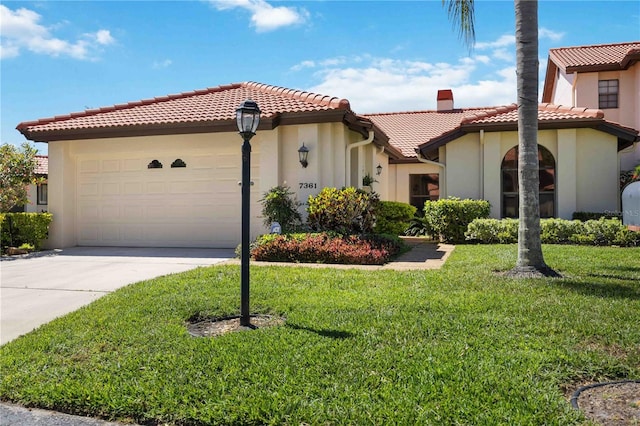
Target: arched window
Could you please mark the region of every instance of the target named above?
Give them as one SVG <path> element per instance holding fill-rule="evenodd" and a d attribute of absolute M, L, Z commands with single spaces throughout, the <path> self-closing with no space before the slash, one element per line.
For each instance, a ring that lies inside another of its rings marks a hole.
<path fill-rule="evenodd" d="M 510 217 L 514 218 L 518 217 L 519 210 L 518 185 L 518 147 L 516 146 L 509 150 L 505 155 L 502 162 L 501 169 L 502 182 L 501 186 L 502 194 L 502 217 Z M 549 150 L 542 146 L 538 146 L 539 174 L 539 186 L 540 218 L 547 218 L 555 216 L 555 159 Z"/>

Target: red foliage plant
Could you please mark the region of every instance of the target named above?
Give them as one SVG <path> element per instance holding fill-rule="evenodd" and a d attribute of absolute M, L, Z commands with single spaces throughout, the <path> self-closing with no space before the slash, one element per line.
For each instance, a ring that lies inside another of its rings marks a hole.
<path fill-rule="evenodd" d="M 252 249 L 251 254 L 256 261 L 271 261 L 309 263 L 351 264 L 374 265 L 380 265 L 385 263 L 400 250 L 400 247 L 392 242 L 381 239 L 371 239 L 354 235 L 344 236 L 332 236 L 326 233 L 306 234 L 293 236 L 281 235 L 258 244 Z"/>

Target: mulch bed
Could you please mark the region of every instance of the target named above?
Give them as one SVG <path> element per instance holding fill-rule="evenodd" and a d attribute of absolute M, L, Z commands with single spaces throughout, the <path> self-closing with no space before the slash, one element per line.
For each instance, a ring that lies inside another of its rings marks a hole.
<path fill-rule="evenodd" d="M 587 418 L 602 426 L 635 426 L 640 425 L 640 381 L 619 381 L 621 382 L 599 383 L 582 387 L 575 393 L 572 399 L 572 404 L 581 410 Z"/>

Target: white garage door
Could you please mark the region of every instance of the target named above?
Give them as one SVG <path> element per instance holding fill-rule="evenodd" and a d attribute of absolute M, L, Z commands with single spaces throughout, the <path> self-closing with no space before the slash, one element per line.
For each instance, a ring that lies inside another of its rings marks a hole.
<path fill-rule="evenodd" d="M 78 158 L 77 181 L 77 231 L 79 245 L 91 246 L 172 247 L 234 247 L 240 242 L 241 206 L 241 192 L 238 182 L 241 178 L 241 160 L 239 150 L 235 146 L 233 152 L 222 152 L 211 155 L 186 155 L 179 158 L 167 156 L 120 155 L 116 157 L 98 154 L 88 155 Z M 252 217 L 260 208 L 255 185 L 252 189 Z M 157 160 L 161 168 L 148 168 L 152 160 Z M 259 159 L 254 156 L 251 163 L 257 164 Z M 252 178 L 258 172 L 254 168 Z"/>

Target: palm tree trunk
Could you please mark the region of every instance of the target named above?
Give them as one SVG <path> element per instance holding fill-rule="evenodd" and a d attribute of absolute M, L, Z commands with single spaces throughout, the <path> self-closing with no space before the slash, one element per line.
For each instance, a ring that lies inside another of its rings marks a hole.
<path fill-rule="evenodd" d="M 515 0 L 517 80 L 519 156 L 518 160 L 519 196 L 518 258 L 515 269 L 509 275 L 518 276 L 558 275 L 544 263 L 542 251 L 540 233 L 538 143 L 537 144 L 538 127 L 538 0 Z"/>

